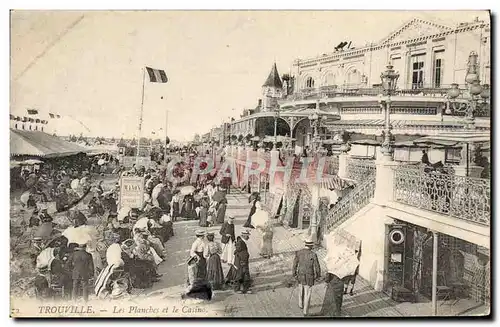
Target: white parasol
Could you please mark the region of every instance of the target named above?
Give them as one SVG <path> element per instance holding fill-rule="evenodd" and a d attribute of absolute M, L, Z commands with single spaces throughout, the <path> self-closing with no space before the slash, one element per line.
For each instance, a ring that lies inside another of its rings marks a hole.
<path fill-rule="evenodd" d="M 264 228 L 268 222 L 269 220 L 269 214 L 267 211 L 263 210 L 257 210 L 255 214 L 251 217 L 252 224 L 257 228 Z"/>
<path fill-rule="evenodd" d="M 80 184 L 80 180 L 78 179 L 73 179 L 71 182 L 70 187 L 71 185 L 71 189 L 76 190 L 79 188 Z"/>
<path fill-rule="evenodd" d="M 180 193 L 183 195 L 187 195 L 193 193 L 194 193 L 195 189 L 195 187 L 193 186 L 185 186 L 180 189 Z"/>
<path fill-rule="evenodd" d="M 92 241 L 92 238 L 88 230 L 83 228 L 78 227 L 76 228 L 72 226 L 70 227 L 69 227 L 64 231 L 62 235 L 66 237 L 68 240 L 68 244 L 72 243 L 81 244 L 86 244 Z"/>
<path fill-rule="evenodd" d="M 97 164 L 100 166 L 104 165 L 106 161 L 103 159 L 99 159 Z"/>
<path fill-rule="evenodd" d="M 339 245 L 332 249 L 328 249 L 328 253 L 326 259 L 326 264 L 328 272 L 336 275 L 341 279 L 345 277 L 354 275 L 355 271 L 359 264 L 358 255 L 353 249 L 346 246 Z"/>

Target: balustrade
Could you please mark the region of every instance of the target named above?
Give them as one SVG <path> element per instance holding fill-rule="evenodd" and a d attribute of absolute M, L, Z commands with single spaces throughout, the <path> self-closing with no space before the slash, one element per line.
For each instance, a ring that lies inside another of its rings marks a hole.
<path fill-rule="evenodd" d="M 335 156 L 328 157 L 326 160 L 326 173 L 330 175 L 337 175 L 339 170 L 339 158 L 336 154 Z"/>
<path fill-rule="evenodd" d="M 332 85 L 334 86 L 326 86 L 318 88 L 313 88 L 303 89 L 299 92 L 286 96 L 286 101 L 295 101 L 311 99 L 340 97 L 361 96 L 377 96 L 382 93 L 382 87 L 363 87 L 363 85 L 358 86 L 354 85 L 344 85 L 338 86 Z M 438 86 L 432 85 L 419 85 L 416 87 L 410 84 L 396 90 L 394 96 L 420 96 L 445 97 L 451 85 L 442 85 Z M 465 89 L 462 85 L 461 89 Z M 462 94 L 459 98 L 463 98 Z"/>
<path fill-rule="evenodd" d="M 491 213 L 490 210 L 491 195 L 490 186 L 490 180 L 469 177 L 459 176 L 449 173 L 429 173 L 425 172 L 421 169 L 407 166 L 400 166 L 395 168 L 394 177 L 394 201 L 404 204 L 473 222 L 489 226 Z"/>
<path fill-rule="evenodd" d="M 375 176 L 376 168 L 374 160 L 368 159 L 363 159 L 349 158 L 347 161 L 347 178 L 357 181 L 361 181 L 370 176 Z"/>
<path fill-rule="evenodd" d="M 329 212 L 326 218 L 326 229 L 329 231 L 342 223 L 351 217 L 364 207 L 369 204 L 374 195 L 375 189 L 375 175 L 370 175 L 361 183 L 351 190 L 348 194 L 335 204 L 333 208 Z"/>

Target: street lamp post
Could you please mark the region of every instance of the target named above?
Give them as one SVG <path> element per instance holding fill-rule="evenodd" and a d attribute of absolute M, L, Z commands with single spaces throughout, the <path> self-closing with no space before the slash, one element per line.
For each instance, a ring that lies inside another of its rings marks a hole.
<path fill-rule="evenodd" d="M 475 130 L 475 115 L 477 110 L 488 105 L 488 101 L 490 97 L 490 88 L 488 84 L 480 85 L 478 69 L 479 65 L 478 60 L 478 55 L 474 50 L 469 55 L 467 67 L 467 73 L 465 77 L 468 93 L 465 98 L 465 102 L 456 100 L 461 94 L 458 84 L 454 83 L 451 86 L 446 97 L 446 114 L 455 114 L 455 113 L 464 115 L 465 125 L 465 129 L 470 130 Z M 462 153 L 466 152 L 462 159 L 466 166 L 465 175 L 469 177 L 469 143 L 466 143 Z"/>
<path fill-rule="evenodd" d="M 457 99 L 461 94 L 458 84 L 454 83 L 451 86 L 446 97 L 447 101 L 446 113 L 449 114 L 455 113 L 464 114 L 467 129 L 475 129 L 475 111 L 483 105 L 487 104 L 487 101 L 490 97 L 490 88 L 488 84 L 480 85 L 478 70 L 478 54 L 474 51 L 472 51 L 469 56 L 467 71 L 465 81 L 468 87 L 468 96 L 465 100 L 467 102 L 452 101 Z"/>
<path fill-rule="evenodd" d="M 274 134 L 273 149 L 272 149 L 273 151 L 277 150 L 277 125 L 278 119 L 280 116 L 280 114 L 279 107 L 275 107 L 274 112 Z"/>
<path fill-rule="evenodd" d="M 320 116 L 320 106 L 319 99 L 316 103 L 316 107 L 314 113 L 308 116 L 309 122 L 310 120 L 310 125 L 313 129 L 312 151 L 314 153 L 316 153 L 317 149 L 317 145 L 319 144 L 319 126 L 320 128 L 323 122 L 326 118 L 325 116 Z"/>
<path fill-rule="evenodd" d="M 392 158 L 392 154 L 394 150 L 392 142 L 390 115 L 391 95 L 393 95 L 396 88 L 397 81 L 400 75 L 393 69 L 393 65 L 389 63 L 386 67 L 386 70 L 382 73 L 380 77 L 382 82 L 383 92 L 385 98 L 382 97 L 380 101 L 379 101 L 384 110 L 384 118 L 385 122 L 384 127 L 384 138 L 381 149 L 382 154 L 387 158 Z"/>

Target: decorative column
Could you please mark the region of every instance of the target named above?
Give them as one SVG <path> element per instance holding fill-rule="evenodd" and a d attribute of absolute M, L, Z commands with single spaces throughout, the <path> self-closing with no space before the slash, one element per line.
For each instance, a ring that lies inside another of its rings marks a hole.
<path fill-rule="evenodd" d="M 394 161 L 389 161 L 385 158 L 376 160 L 376 171 L 375 192 L 373 200 L 376 204 L 384 206 L 389 202 L 393 200 L 394 192 L 394 168 L 400 165 Z"/>
<path fill-rule="evenodd" d="M 436 231 L 432 231 L 433 237 L 433 247 L 432 270 L 432 311 L 434 316 L 437 316 L 437 283 L 438 263 L 438 246 L 439 242 L 438 241 L 439 235 Z"/>
<path fill-rule="evenodd" d="M 342 152 L 339 156 L 339 161 L 338 176 L 341 178 L 347 178 L 348 168 L 348 160 L 349 156 L 348 151 L 350 151 L 350 146 L 347 142 L 347 144 L 343 144 L 340 149 Z"/>

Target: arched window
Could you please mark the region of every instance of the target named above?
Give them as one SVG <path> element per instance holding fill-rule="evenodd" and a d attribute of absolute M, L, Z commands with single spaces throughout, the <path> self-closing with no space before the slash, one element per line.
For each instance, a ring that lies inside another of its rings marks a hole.
<path fill-rule="evenodd" d="M 351 70 L 350 70 L 347 76 L 347 84 L 350 85 L 356 85 L 361 83 L 361 74 L 357 69 L 353 69 Z"/>
<path fill-rule="evenodd" d="M 32 130 L 31 125 L 29 125 L 29 130 Z"/>
<path fill-rule="evenodd" d="M 18 127 L 17 122 L 15 125 L 15 129 L 19 128 Z"/>
<path fill-rule="evenodd" d="M 323 82 L 323 86 L 328 86 L 335 85 L 335 75 L 333 73 L 329 72 L 324 76 Z"/>
<path fill-rule="evenodd" d="M 35 130 L 38 131 L 38 126 L 35 126 Z"/>
<path fill-rule="evenodd" d="M 308 77 L 306 80 L 306 88 L 313 88 L 315 83 L 314 79 L 312 77 Z"/>
<path fill-rule="evenodd" d="M 44 131 L 44 127 L 42 125 L 41 129 L 42 133 Z"/>

